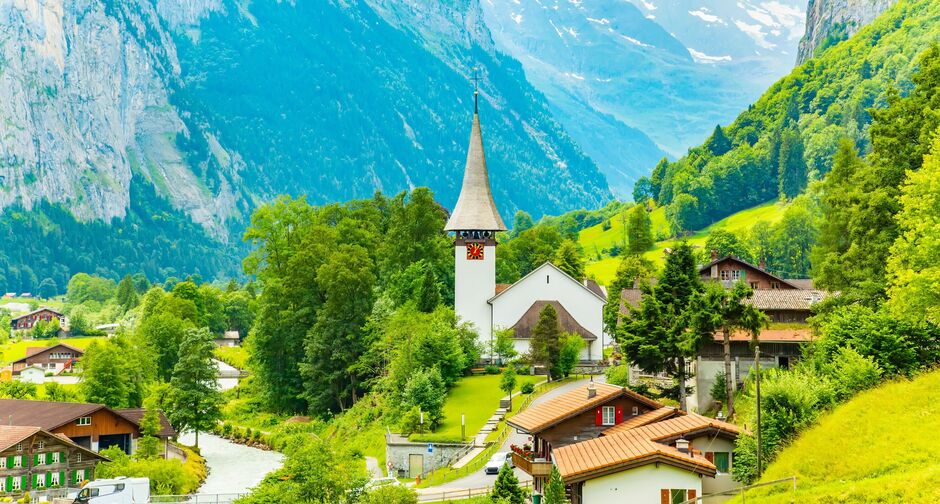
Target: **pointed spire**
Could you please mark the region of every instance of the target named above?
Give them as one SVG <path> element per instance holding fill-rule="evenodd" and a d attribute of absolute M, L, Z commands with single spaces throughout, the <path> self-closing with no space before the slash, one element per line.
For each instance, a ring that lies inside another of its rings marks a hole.
<path fill-rule="evenodd" d="M 462 189 L 454 209 L 445 227 L 445 231 L 503 231 L 507 229 L 496 207 L 490 187 L 477 106 L 478 91 L 475 89 L 474 95 L 475 107 L 463 182 Z"/>

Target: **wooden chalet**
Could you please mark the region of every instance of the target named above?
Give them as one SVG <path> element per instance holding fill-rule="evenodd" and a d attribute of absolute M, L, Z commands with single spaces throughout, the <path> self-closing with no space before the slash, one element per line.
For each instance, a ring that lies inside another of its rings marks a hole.
<path fill-rule="evenodd" d="M 56 310 L 47 307 L 43 307 L 38 309 L 11 319 L 11 326 L 12 330 L 27 330 L 32 328 L 40 321 L 50 322 L 54 318 L 64 321 L 64 315 Z"/>
<path fill-rule="evenodd" d="M 28 491 L 34 498 L 45 489 L 69 487 L 77 488 L 84 481 L 93 479 L 95 468 L 98 462 L 107 459 L 88 449 L 77 444 L 64 435 L 50 432 L 37 426 L 16 426 L 0 425 L 0 496 L 17 497 Z"/>
<path fill-rule="evenodd" d="M 26 350 L 26 356 L 12 363 L 12 371 L 14 375 L 17 375 L 24 369 L 31 366 L 38 366 L 49 372 L 56 374 L 71 370 L 74 364 L 84 355 L 84 351 L 70 345 L 64 343 L 60 343 L 49 347 L 28 347 Z"/>
<path fill-rule="evenodd" d="M 756 266 L 733 256 L 718 258 L 713 254 L 712 261 L 700 268 L 699 272 L 703 281 L 718 281 L 729 287 L 740 280 L 748 283 L 752 289 L 802 289 L 796 283 L 779 277 L 767 271 L 763 264 Z"/>

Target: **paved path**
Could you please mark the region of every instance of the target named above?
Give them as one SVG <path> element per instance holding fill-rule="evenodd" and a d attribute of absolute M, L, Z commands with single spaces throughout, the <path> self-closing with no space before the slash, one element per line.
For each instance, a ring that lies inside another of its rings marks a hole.
<path fill-rule="evenodd" d="M 462 478 L 437 486 L 418 490 L 419 495 L 426 492 L 439 492 L 443 489 L 453 490 L 460 489 L 474 489 L 493 486 L 497 475 L 488 475 L 481 469 L 476 472 Z M 534 399 L 528 407 L 534 407 L 554 397 L 586 384 L 590 379 L 584 379 L 564 384 Z M 528 441 L 529 436 L 512 430 L 500 450 L 509 452 L 511 444 L 521 445 Z M 517 468 L 513 470 L 520 482 L 531 481 L 531 476 Z M 593 377 L 596 382 L 602 382 L 605 378 L 601 375 Z"/>
<path fill-rule="evenodd" d="M 371 478 L 375 479 L 377 478 L 381 478 L 385 476 L 384 472 L 379 466 L 378 460 L 374 457 L 367 456 L 365 457 L 367 470 L 369 473 Z"/>

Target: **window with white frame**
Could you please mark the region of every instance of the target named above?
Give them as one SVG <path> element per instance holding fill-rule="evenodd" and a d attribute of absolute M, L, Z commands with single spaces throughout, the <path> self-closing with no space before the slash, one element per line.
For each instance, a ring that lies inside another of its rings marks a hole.
<path fill-rule="evenodd" d="M 52 472 L 51 475 L 51 486 L 56 486 L 60 485 L 60 473 L 58 472 Z"/>
<path fill-rule="evenodd" d="M 7 457 L 0 457 L 0 469 L 6 469 L 7 467 Z"/>
<path fill-rule="evenodd" d="M 77 462 L 82 462 L 83 455 L 82 452 L 78 452 L 77 455 Z"/>
<path fill-rule="evenodd" d="M 41 450 L 44 449 L 45 445 L 44 441 L 43 440 L 39 440 L 37 443 L 37 449 Z"/>
<path fill-rule="evenodd" d="M 741 277 L 741 271 L 739 270 L 732 270 L 731 272 L 731 276 L 732 280 L 739 280 Z"/>
<path fill-rule="evenodd" d="M 604 406 L 602 409 L 602 425 L 615 425 L 615 406 Z"/>
<path fill-rule="evenodd" d="M 15 456 L 13 462 L 13 466 L 14 468 L 18 468 L 22 467 L 22 456 L 17 455 L 19 456 Z"/>
<path fill-rule="evenodd" d="M 47 474 L 38 474 L 40 475 L 36 475 L 36 486 L 39 488 L 44 488 L 46 485 L 46 478 Z"/>
<path fill-rule="evenodd" d="M 21 489 L 21 478 L 19 477 L 13 477 L 12 480 L 12 486 L 11 490 L 13 491 L 17 491 Z"/>
<path fill-rule="evenodd" d="M 729 271 L 727 270 L 723 270 L 721 271 L 720 272 L 720 279 L 723 280 L 729 280 Z"/>
<path fill-rule="evenodd" d="M 54 452 L 52 456 L 52 462 L 53 464 L 57 464 L 60 463 L 60 452 Z"/>
<path fill-rule="evenodd" d="M 8 491 L 6 488 L 6 478 L 0 478 L 0 493 L 4 493 Z"/>
<path fill-rule="evenodd" d="M 23 443 L 21 442 L 16 444 L 16 451 L 21 452 L 19 451 L 23 451 Z"/>
<path fill-rule="evenodd" d="M 85 480 L 85 469 L 80 469 L 76 471 L 76 479 L 79 483 Z"/>
<path fill-rule="evenodd" d="M 81 417 L 76 420 L 76 424 L 79 426 L 87 426 L 91 425 L 91 417 L 89 416 L 84 416 L 86 417 Z"/>

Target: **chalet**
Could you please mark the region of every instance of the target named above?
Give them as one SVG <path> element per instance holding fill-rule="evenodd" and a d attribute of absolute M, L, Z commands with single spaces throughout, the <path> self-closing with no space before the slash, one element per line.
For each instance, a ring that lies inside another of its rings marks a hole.
<path fill-rule="evenodd" d="M 622 387 L 601 383 L 591 383 L 560 395 L 536 407 L 531 407 L 506 420 L 519 432 L 531 435 L 531 443 L 525 447 L 513 447 L 513 460 L 516 466 L 533 477 L 535 491 L 541 491 L 550 475 L 553 450 L 599 436 L 607 429 L 649 412 L 661 409 L 661 404 Z"/>
<path fill-rule="evenodd" d="M 740 429 L 735 425 L 695 414 L 685 414 L 672 408 L 660 408 L 637 416 L 603 431 L 601 436 L 558 448 L 554 453 L 554 462 L 565 483 L 572 504 L 595 504 L 611 502 L 628 502 L 640 504 L 678 504 L 697 497 L 731 489 L 738 485 L 731 477 L 732 451 Z"/>
<path fill-rule="evenodd" d="M 88 449 L 77 444 L 62 434 L 56 434 L 37 426 L 16 426 L 0 425 L 0 496 L 17 496 L 29 491 L 34 498 L 42 489 L 77 487 L 84 481 L 93 479 L 95 468 L 98 462 L 107 459 Z"/>
<path fill-rule="evenodd" d="M 50 322 L 54 318 L 63 321 L 65 315 L 55 310 L 47 307 L 43 307 L 38 309 L 17 317 L 11 319 L 11 330 L 27 330 L 32 328 L 40 321 Z"/>
<path fill-rule="evenodd" d="M 0 399 L 0 410 L 3 422 L 10 425 L 27 426 L 37 426 L 53 434 L 66 436 L 76 444 L 92 451 L 97 452 L 112 446 L 117 446 L 127 453 L 132 453 L 136 448 L 136 442 L 140 435 L 140 421 L 144 411 L 140 409 L 115 410 L 100 404 L 55 402 L 7 399 Z M 175 432 L 161 412 L 160 417 L 162 429 L 158 436 L 165 441 L 174 436 Z"/>
<path fill-rule="evenodd" d="M 767 271 L 763 263 L 758 267 L 733 256 L 719 258 L 713 253 L 711 262 L 701 267 L 699 272 L 703 281 L 718 281 L 728 287 L 740 280 L 747 282 L 753 289 L 800 289 L 800 287 L 792 281 L 783 279 Z"/>
<path fill-rule="evenodd" d="M 62 343 L 47 347 L 28 347 L 26 350 L 26 356 L 12 363 L 13 375 L 19 375 L 23 369 L 32 366 L 38 366 L 49 372 L 56 374 L 71 370 L 76 362 L 84 355 L 84 351 L 75 347 Z"/>

